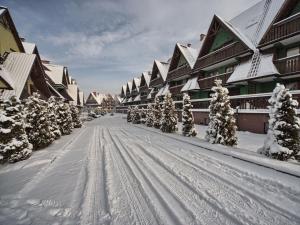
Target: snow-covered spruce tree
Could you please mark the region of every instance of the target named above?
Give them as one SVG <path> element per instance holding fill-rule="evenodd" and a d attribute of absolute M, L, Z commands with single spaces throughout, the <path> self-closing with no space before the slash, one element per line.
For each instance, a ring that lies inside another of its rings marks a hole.
<path fill-rule="evenodd" d="M 196 136 L 197 134 L 197 133 L 194 126 L 194 120 L 193 115 L 191 110 L 193 106 L 192 106 L 191 102 L 190 97 L 188 94 L 184 93 L 183 98 L 183 103 L 182 122 L 182 134 L 185 136 Z"/>
<path fill-rule="evenodd" d="M 140 110 L 139 111 L 138 106 L 135 106 L 133 109 L 132 123 L 135 124 L 139 124 L 141 123 L 141 119 Z"/>
<path fill-rule="evenodd" d="M 25 126 L 23 110 L 23 106 L 18 99 L 13 95 L 9 100 L 6 100 L 1 103 L 0 112 L 0 162 L 7 162 L 7 161 L 11 163 L 26 159 L 30 157 L 32 152 L 32 145 L 29 143 L 27 135 L 25 131 Z"/>
<path fill-rule="evenodd" d="M 277 84 L 269 101 L 270 104 L 269 109 L 270 110 L 269 115 L 269 127 L 266 139 L 264 145 L 258 152 L 279 160 L 286 160 L 294 156 L 297 158 L 297 155 L 300 149 L 300 140 L 298 131 L 300 128 L 300 119 L 296 115 L 296 110 L 298 106 L 298 102 L 292 99 L 292 96 L 288 90 L 282 84 Z"/>
<path fill-rule="evenodd" d="M 175 111 L 175 105 L 174 103 L 170 92 L 169 92 L 165 95 L 162 109 L 162 113 L 161 124 L 160 129 L 164 132 L 168 133 L 172 133 L 176 131 L 177 131 L 177 115 Z"/>
<path fill-rule="evenodd" d="M 153 109 L 152 104 L 149 103 L 147 107 L 146 123 L 146 126 L 151 127 L 153 127 L 154 119 L 153 113 Z"/>
<path fill-rule="evenodd" d="M 68 103 L 64 103 L 62 99 L 58 102 L 58 106 L 57 111 L 58 117 L 57 121 L 61 131 L 62 135 L 67 135 L 71 133 L 73 128 L 73 124 L 72 119 L 70 107 Z"/>
<path fill-rule="evenodd" d="M 82 123 L 80 119 L 80 112 L 77 107 L 78 106 L 72 105 L 70 106 L 71 112 L 72 120 L 74 128 L 80 128 L 82 125 Z"/>
<path fill-rule="evenodd" d="M 50 129 L 53 134 L 54 134 L 56 140 L 57 139 L 61 136 L 61 134 L 58 123 L 57 122 L 58 115 L 57 114 L 58 103 L 54 96 L 53 96 L 48 99 L 48 110 L 49 116 L 48 114 L 48 119 L 50 122 Z"/>
<path fill-rule="evenodd" d="M 132 122 L 132 111 L 133 111 L 131 106 L 128 106 L 127 111 L 127 122 Z"/>
<path fill-rule="evenodd" d="M 55 135 L 51 131 L 51 124 L 49 118 L 48 107 L 48 103 L 40 98 L 40 95 L 37 93 L 33 93 L 33 95 L 28 98 L 25 103 L 26 128 L 25 128 L 29 141 L 33 146 L 33 151 L 47 146 L 55 140 Z"/>
<path fill-rule="evenodd" d="M 158 128 L 156 129 L 160 129 L 160 124 L 161 126 L 160 121 L 161 123 L 162 112 L 159 99 L 158 97 L 155 97 L 153 109 L 153 118 L 154 122 L 153 123 L 153 127 Z"/>
<path fill-rule="evenodd" d="M 142 108 L 141 110 L 140 108 L 140 113 L 141 119 L 140 120 L 142 124 L 145 124 L 146 122 L 147 112 L 146 114 L 146 109 Z"/>
<path fill-rule="evenodd" d="M 214 92 L 211 97 L 212 97 L 209 108 L 209 119 L 210 119 L 207 131 L 206 132 L 206 140 L 214 144 L 220 144 L 229 146 L 233 146 L 237 145 L 236 126 L 236 121 L 234 117 L 234 112 L 231 107 L 228 95 L 228 89 L 222 86 L 222 80 L 215 80 L 215 86 L 212 87 L 212 91 Z"/>

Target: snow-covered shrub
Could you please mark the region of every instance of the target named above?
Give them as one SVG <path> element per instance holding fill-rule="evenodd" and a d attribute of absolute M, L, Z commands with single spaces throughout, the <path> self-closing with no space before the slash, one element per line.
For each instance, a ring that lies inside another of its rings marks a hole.
<path fill-rule="evenodd" d="M 153 127 L 154 119 L 153 108 L 151 103 L 149 103 L 147 107 L 146 123 L 146 126 L 151 127 Z"/>
<path fill-rule="evenodd" d="M 26 131 L 29 141 L 33 146 L 34 150 L 46 147 L 55 139 L 55 135 L 51 131 L 51 123 L 49 119 L 48 107 L 48 103 L 40 98 L 40 95 L 37 93 L 33 93 L 33 95 L 29 97 L 26 101 L 25 105 L 26 125 Z"/>
<path fill-rule="evenodd" d="M 132 123 L 135 124 L 139 124 L 141 123 L 141 119 L 140 110 L 139 111 L 138 106 L 135 106 L 133 109 L 132 114 L 133 112 L 132 119 Z"/>
<path fill-rule="evenodd" d="M 127 122 L 132 122 L 132 107 L 130 106 L 128 106 L 127 111 Z"/>
<path fill-rule="evenodd" d="M 25 125 L 24 120 L 23 107 L 19 100 L 13 95 L 9 100 L 5 100 L 1 105 L 0 110 L 0 162 L 5 162 L 7 161 L 11 163 L 26 159 L 30 157 L 32 152 L 32 145 L 29 143 L 27 135 L 25 131 Z"/>
<path fill-rule="evenodd" d="M 153 123 L 153 127 L 156 127 L 154 128 L 160 129 L 160 124 L 161 126 L 160 121 L 161 123 L 162 112 L 160 104 L 159 98 L 156 96 L 154 100 L 153 113 L 153 118 L 154 122 Z"/>
<path fill-rule="evenodd" d="M 82 125 L 82 123 L 80 119 L 80 112 L 77 107 L 78 106 L 72 105 L 70 106 L 71 112 L 72 120 L 74 128 L 80 128 Z"/>
<path fill-rule="evenodd" d="M 58 117 L 57 122 L 60 128 L 62 135 L 67 135 L 71 133 L 73 128 L 73 124 L 72 119 L 70 107 L 68 103 L 64 103 L 62 99 L 58 102 L 58 106 L 57 111 Z"/>
<path fill-rule="evenodd" d="M 296 110 L 298 106 L 298 102 L 292 99 L 291 93 L 282 84 L 277 84 L 269 101 L 270 104 L 269 109 L 269 127 L 266 139 L 262 148 L 257 151 L 260 153 L 276 159 L 281 160 L 286 160 L 294 156 L 297 158 L 297 155 L 300 149 L 300 140 L 298 132 L 300 128 L 300 119 L 296 115 Z"/>
<path fill-rule="evenodd" d="M 197 134 L 197 133 L 194 126 L 194 118 L 191 110 L 193 106 L 192 106 L 191 102 L 190 97 L 188 94 L 184 93 L 183 98 L 183 103 L 182 122 L 182 134 L 185 136 L 196 136 Z"/>
<path fill-rule="evenodd" d="M 54 134 L 56 140 L 57 139 L 61 136 L 61 134 L 58 123 L 57 122 L 58 115 L 57 114 L 58 103 L 54 96 L 53 96 L 48 99 L 48 111 L 49 115 L 48 118 L 50 122 L 50 129 L 53 134 Z"/>
<path fill-rule="evenodd" d="M 140 108 L 140 113 L 141 119 L 140 120 L 142 124 L 145 124 L 146 123 L 146 119 L 147 113 L 146 109 L 142 108 L 141 110 Z"/>
<path fill-rule="evenodd" d="M 215 86 L 211 88 L 213 92 L 212 97 L 209 108 L 209 119 L 210 119 L 207 131 L 206 132 L 206 140 L 214 144 L 220 144 L 229 146 L 233 146 L 237 145 L 236 126 L 236 121 L 234 117 L 234 112 L 231 107 L 228 95 L 228 89 L 222 86 L 222 80 L 215 80 Z"/>
<path fill-rule="evenodd" d="M 177 115 L 175 109 L 175 105 L 171 96 L 171 94 L 169 91 L 164 98 L 163 106 L 162 109 L 162 113 L 161 124 L 160 128 L 163 132 L 170 133 L 177 131 Z"/>

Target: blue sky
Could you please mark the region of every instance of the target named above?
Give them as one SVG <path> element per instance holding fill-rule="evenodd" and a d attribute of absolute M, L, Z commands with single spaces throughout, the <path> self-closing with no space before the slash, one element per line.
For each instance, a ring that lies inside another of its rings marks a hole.
<path fill-rule="evenodd" d="M 151 70 L 153 59 L 166 60 L 171 56 L 176 42 L 185 43 L 192 43 L 195 47 L 199 42 L 200 33 L 205 33 L 213 15 L 217 14 L 229 20 L 243 10 L 254 4 L 260 0 L 72 0 L 54 0 L 50 1 L 38 0 L 1 0 L 0 4 L 9 8 L 20 36 L 26 38 L 26 41 L 37 43 L 42 58 L 50 59 L 54 63 L 68 66 L 71 76 L 77 80 L 81 88 L 87 93 L 95 90 L 101 92 L 119 93 L 122 85 L 135 76 L 139 76 L 144 70 Z"/>

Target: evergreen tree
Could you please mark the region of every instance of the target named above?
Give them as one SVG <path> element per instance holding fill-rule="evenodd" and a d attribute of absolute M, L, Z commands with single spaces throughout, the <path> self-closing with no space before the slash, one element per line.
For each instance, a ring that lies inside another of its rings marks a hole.
<path fill-rule="evenodd" d="M 32 152 L 32 145 L 29 143 L 27 135 L 25 131 L 25 125 L 24 120 L 23 107 L 19 100 L 13 95 L 9 100 L 5 100 L 5 101 L 1 103 L 0 112 L 0 162 L 5 162 L 7 161 L 11 163 L 26 159 L 30 157 Z"/>
<path fill-rule="evenodd" d="M 145 124 L 146 123 L 146 119 L 147 115 L 146 111 L 143 107 L 140 111 L 141 120 L 140 118 L 140 120 L 142 124 Z"/>
<path fill-rule="evenodd" d="M 72 105 L 70 106 L 71 112 L 72 120 L 74 128 L 80 128 L 82 125 L 82 123 L 80 119 L 80 112 L 77 107 L 78 106 Z"/>
<path fill-rule="evenodd" d="M 58 116 L 57 113 L 58 104 L 57 101 L 54 96 L 53 96 L 48 99 L 48 110 L 49 116 L 48 114 L 48 119 L 50 122 L 50 129 L 53 134 L 54 134 L 56 140 L 57 139 L 61 136 L 61 134 L 60 129 L 58 124 L 57 121 Z"/>
<path fill-rule="evenodd" d="M 153 127 L 158 128 L 156 129 L 160 129 L 160 125 L 162 113 L 159 99 L 158 97 L 155 97 L 154 101 L 153 112 L 153 118 L 154 122 L 153 123 Z"/>
<path fill-rule="evenodd" d="M 61 131 L 62 135 L 67 135 L 71 133 L 73 128 L 73 124 L 72 119 L 70 107 L 68 103 L 64 103 L 62 99 L 58 102 L 58 106 L 57 111 L 58 117 L 57 121 Z"/>
<path fill-rule="evenodd" d="M 141 119 L 140 110 L 139 111 L 138 106 L 135 106 L 133 110 L 133 114 L 132 121 L 133 124 L 139 124 L 141 123 Z"/>
<path fill-rule="evenodd" d="M 300 140 L 298 132 L 300 128 L 300 119 L 296 115 L 296 110 L 298 106 L 298 102 L 292 99 L 292 96 L 288 90 L 283 85 L 277 84 L 277 85 L 273 92 L 272 96 L 269 100 L 270 105 L 269 108 L 270 111 L 269 116 L 269 127 L 266 139 L 264 145 L 258 152 L 266 155 L 273 158 L 281 160 L 286 160 L 294 156 L 297 158 L 300 148 Z"/>
<path fill-rule="evenodd" d="M 132 122 L 132 107 L 130 106 L 128 106 L 127 111 L 127 122 Z"/>
<path fill-rule="evenodd" d="M 168 133 L 172 133 L 176 131 L 177 129 L 177 115 L 175 109 L 175 105 L 171 96 L 171 94 L 169 91 L 164 98 L 162 113 L 161 124 L 160 129 L 164 132 Z"/>
<path fill-rule="evenodd" d="M 236 126 L 236 121 L 234 117 L 234 112 L 230 105 L 228 94 L 228 89 L 223 87 L 222 86 L 222 80 L 215 80 L 215 85 L 212 89 L 213 93 L 209 108 L 210 111 L 209 116 L 210 121 L 208 128 L 206 132 L 206 140 L 214 144 L 220 144 L 224 145 L 233 146 L 237 145 Z"/>
<path fill-rule="evenodd" d="M 191 110 L 193 106 L 192 106 L 191 102 L 190 97 L 188 94 L 184 93 L 183 98 L 183 103 L 182 122 L 182 132 L 184 136 L 196 136 L 197 134 L 197 133 L 194 126 L 194 120 L 193 115 Z"/>
<path fill-rule="evenodd" d="M 26 123 L 27 123 L 26 127 L 26 131 L 29 141 L 33 146 L 34 150 L 46 147 L 51 143 L 52 143 L 55 137 L 54 133 L 51 132 L 51 124 L 49 118 L 48 107 L 48 103 L 40 98 L 40 95 L 37 93 L 33 93 L 33 95 L 29 97 L 26 101 L 25 105 Z"/>
<path fill-rule="evenodd" d="M 153 127 L 154 119 L 153 108 L 151 103 L 149 103 L 147 107 L 146 123 L 146 126 L 151 127 Z"/>

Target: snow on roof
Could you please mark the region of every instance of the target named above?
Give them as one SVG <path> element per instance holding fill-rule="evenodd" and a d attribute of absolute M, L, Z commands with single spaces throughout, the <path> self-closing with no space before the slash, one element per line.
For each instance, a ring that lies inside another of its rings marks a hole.
<path fill-rule="evenodd" d="M 122 88 L 123 93 L 126 94 L 127 85 L 123 85 Z"/>
<path fill-rule="evenodd" d="M 25 53 L 32 54 L 33 54 L 33 52 L 36 46 L 36 44 L 27 42 L 22 42 L 25 52 Z"/>
<path fill-rule="evenodd" d="M 143 72 L 142 75 L 142 77 L 144 77 L 147 87 L 149 87 L 151 76 L 151 74 L 148 70 L 147 72 Z"/>
<path fill-rule="evenodd" d="M 151 88 L 149 94 L 147 95 L 147 99 L 151 99 L 152 98 L 152 94 L 154 90 L 155 89 Z"/>
<path fill-rule="evenodd" d="M 132 97 L 130 97 L 127 102 L 128 103 L 132 102 Z"/>
<path fill-rule="evenodd" d="M 193 90 L 199 90 L 200 88 L 198 82 L 198 77 L 192 77 L 194 78 L 189 78 L 187 82 L 183 87 L 181 90 L 181 92 Z"/>
<path fill-rule="evenodd" d="M 235 82 L 242 81 L 259 77 L 269 76 L 270 75 L 279 74 L 278 70 L 277 69 L 273 63 L 273 56 L 274 55 L 271 54 L 267 55 L 260 55 L 260 60 L 259 64 L 255 73 L 252 72 L 250 73 L 252 67 L 254 62 L 253 61 L 253 57 L 249 60 L 245 62 L 238 65 L 232 74 L 227 81 L 227 83 L 231 83 Z"/>
<path fill-rule="evenodd" d="M 190 67 L 193 68 L 194 64 L 195 64 L 199 53 L 199 49 L 195 49 L 178 43 L 176 44 L 179 49 L 183 55 L 184 57 L 187 61 Z"/>
<path fill-rule="evenodd" d="M 239 14 L 228 22 L 237 30 L 245 36 L 248 40 L 252 42 L 256 47 L 269 27 L 280 9 L 284 3 L 285 0 L 262 0 L 253 6 Z"/>
<path fill-rule="evenodd" d="M 169 84 L 167 84 L 161 88 L 160 89 L 156 95 L 157 97 L 161 96 L 165 96 L 169 89 Z"/>
<path fill-rule="evenodd" d="M 219 16 L 216 15 L 216 16 L 227 28 L 239 38 L 242 42 L 246 44 L 249 48 L 254 50 L 255 49 L 255 45 L 241 32 L 238 30 L 229 22 L 225 20 Z"/>
<path fill-rule="evenodd" d="M 141 97 L 139 93 L 134 99 L 133 101 L 136 102 L 137 101 L 141 101 Z"/>
<path fill-rule="evenodd" d="M 51 84 L 47 81 L 46 80 L 47 85 L 51 91 L 55 93 L 56 96 L 62 99 L 64 99 L 64 98 Z"/>
<path fill-rule="evenodd" d="M 154 62 L 156 65 L 163 80 L 164 81 L 165 81 L 167 76 L 170 64 L 170 62 L 167 63 L 156 60 L 154 60 Z"/>
<path fill-rule="evenodd" d="M 134 82 L 137 91 L 139 91 L 140 84 L 141 78 L 139 77 L 135 77 L 134 79 L 133 77 L 132 86 Z"/>
<path fill-rule="evenodd" d="M 11 52 L 7 57 L 3 64 L 3 69 L 4 67 L 8 74 L 9 73 L 14 90 L 5 90 L 2 94 L 3 98 L 6 99 L 12 96 L 12 95 L 16 95 L 17 98 L 20 98 L 22 92 L 24 88 L 26 82 L 30 73 L 35 60 L 36 56 L 35 54 L 30 54 L 15 52 Z"/>
<path fill-rule="evenodd" d="M 44 64 L 45 67 L 50 70 L 45 70 L 45 72 L 52 81 L 56 84 L 63 84 L 64 67 L 65 66 L 60 65 L 48 64 Z"/>
<path fill-rule="evenodd" d="M 0 8 L 0 16 L 4 13 L 6 9 L 4 8 Z"/>
<path fill-rule="evenodd" d="M 78 100 L 78 98 L 77 100 L 78 96 L 78 88 L 77 84 L 69 84 L 66 90 L 67 90 L 67 92 L 71 97 L 74 101 L 75 103 L 76 105 Z"/>

